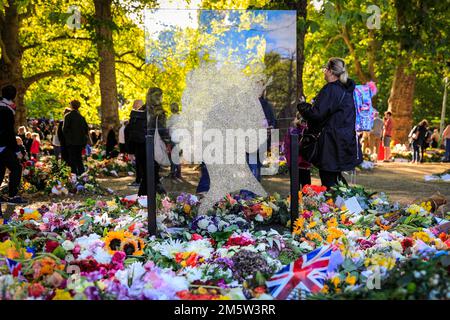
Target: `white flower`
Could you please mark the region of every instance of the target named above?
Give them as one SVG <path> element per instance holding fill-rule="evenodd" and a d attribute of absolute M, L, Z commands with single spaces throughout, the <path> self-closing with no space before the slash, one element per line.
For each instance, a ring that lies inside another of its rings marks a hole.
<path fill-rule="evenodd" d="M 185 267 L 180 275 L 181 275 L 185 276 L 190 283 L 191 283 L 198 280 L 202 280 L 203 276 L 203 270 L 199 267 L 194 268 L 189 266 L 187 267 Z"/>
<path fill-rule="evenodd" d="M 160 252 L 160 254 L 171 259 L 173 258 L 175 254 L 179 252 L 183 252 L 184 247 L 182 242 L 179 240 L 170 240 L 166 243 L 156 244 L 154 247 L 155 250 Z"/>
<path fill-rule="evenodd" d="M 200 229 L 205 229 L 209 226 L 209 222 L 208 219 L 204 218 L 206 219 L 201 219 L 197 224 Z"/>
<path fill-rule="evenodd" d="M 259 222 L 263 222 L 264 220 L 264 218 L 259 214 L 257 214 L 255 218 L 255 220 Z"/>
<path fill-rule="evenodd" d="M 146 272 L 146 271 L 141 262 L 135 262 L 129 266 L 124 270 L 120 270 L 116 272 L 115 277 L 117 279 L 121 282 L 122 285 L 127 286 L 130 282 L 131 284 L 130 286 L 137 280 L 141 279 L 142 277 Z"/>
<path fill-rule="evenodd" d="M 311 246 L 306 242 L 302 242 L 299 246 L 300 249 L 308 250 L 310 251 L 314 249 L 312 246 Z"/>
<path fill-rule="evenodd" d="M 264 243 L 259 243 L 256 248 L 258 251 L 262 252 L 266 251 L 266 244 Z"/>
<path fill-rule="evenodd" d="M 94 223 L 97 223 L 101 225 L 102 226 L 107 226 L 111 224 L 111 218 L 109 218 L 107 213 L 106 212 L 102 214 L 104 215 L 98 216 L 97 215 L 94 219 Z"/>
<path fill-rule="evenodd" d="M 211 233 L 217 232 L 218 229 L 217 228 L 214 224 L 210 224 L 207 229 L 208 232 Z"/>
<path fill-rule="evenodd" d="M 213 251 L 213 249 L 209 240 L 207 239 L 203 239 L 201 240 L 200 240 L 188 242 L 186 247 L 184 251 L 189 252 L 194 252 L 201 256 L 208 259 Z"/>
<path fill-rule="evenodd" d="M 67 251 L 73 250 L 75 246 L 74 243 L 69 240 L 65 240 L 62 244 L 62 247 Z"/>
<path fill-rule="evenodd" d="M 83 236 L 75 240 L 75 244 L 77 244 L 83 249 L 90 247 L 95 243 L 99 241 L 101 237 L 98 235 L 94 233 L 87 236 Z"/>
<path fill-rule="evenodd" d="M 111 262 L 112 258 L 112 256 L 105 250 L 102 248 L 98 247 L 93 251 L 95 252 L 93 256 L 94 259 L 98 262 L 104 264 L 108 264 Z"/>

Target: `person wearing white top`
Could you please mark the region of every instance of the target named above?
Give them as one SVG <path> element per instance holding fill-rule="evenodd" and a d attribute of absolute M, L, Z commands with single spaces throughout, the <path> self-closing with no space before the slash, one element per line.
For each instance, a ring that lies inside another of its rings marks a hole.
<path fill-rule="evenodd" d="M 120 152 L 121 154 L 125 154 L 126 153 L 125 142 L 126 144 L 125 137 L 125 128 L 128 123 L 127 121 L 123 122 L 121 128 L 120 126 L 118 138 Z"/>
<path fill-rule="evenodd" d="M 53 152 L 57 161 L 61 158 L 61 143 L 60 141 L 57 133 L 58 127 L 59 126 L 55 125 L 53 131 L 52 146 L 53 144 Z"/>

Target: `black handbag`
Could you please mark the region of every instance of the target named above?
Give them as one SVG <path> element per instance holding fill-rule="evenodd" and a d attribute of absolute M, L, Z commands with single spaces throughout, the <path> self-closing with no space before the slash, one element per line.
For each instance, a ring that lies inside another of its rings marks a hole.
<path fill-rule="evenodd" d="M 318 142 L 321 132 L 320 132 L 316 134 L 308 133 L 304 133 L 301 137 L 299 143 L 299 154 L 302 158 L 305 161 L 309 163 L 314 163 L 316 159 L 318 151 Z"/>
<path fill-rule="evenodd" d="M 314 164 L 317 162 L 318 150 L 319 146 L 318 142 L 323 129 L 323 124 L 322 129 L 317 133 L 304 133 L 301 137 L 299 143 L 299 154 L 304 161 Z M 345 90 L 338 104 L 338 106 L 341 104 L 345 96 L 346 93 Z M 331 115 L 322 123 L 325 124 Z"/>

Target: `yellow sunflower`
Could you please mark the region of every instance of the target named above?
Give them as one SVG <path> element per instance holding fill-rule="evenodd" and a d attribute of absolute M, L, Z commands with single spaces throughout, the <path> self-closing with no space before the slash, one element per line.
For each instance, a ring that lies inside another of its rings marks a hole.
<path fill-rule="evenodd" d="M 137 240 L 138 246 L 138 251 L 133 255 L 138 256 L 139 256 L 144 254 L 145 242 L 140 238 L 135 239 Z"/>
<path fill-rule="evenodd" d="M 133 238 L 127 238 L 123 240 L 120 249 L 120 251 L 122 251 L 128 256 L 136 255 L 139 249 L 138 246 L 139 248 L 138 242 Z"/>
<path fill-rule="evenodd" d="M 123 230 L 121 231 L 112 231 L 108 232 L 104 240 L 105 244 L 105 248 L 110 254 L 114 254 L 117 251 L 119 251 L 125 239 L 125 234 Z"/>

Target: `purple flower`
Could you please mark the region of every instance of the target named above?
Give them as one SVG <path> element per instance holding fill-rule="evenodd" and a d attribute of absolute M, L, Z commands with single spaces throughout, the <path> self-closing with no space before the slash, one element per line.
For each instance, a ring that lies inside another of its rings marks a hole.
<path fill-rule="evenodd" d="M 330 208 L 327 204 L 322 202 L 319 207 L 318 210 L 323 214 L 330 212 Z"/>
<path fill-rule="evenodd" d="M 89 300 L 101 300 L 101 297 L 98 288 L 94 286 L 89 286 L 91 287 L 87 287 L 84 291 L 85 296 L 86 295 Z"/>
<path fill-rule="evenodd" d="M 215 264 L 216 263 L 219 265 L 230 268 L 230 269 L 233 268 L 234 263 L 233 262 L 230 258 L 220 257 L 215 260 Z"/>

